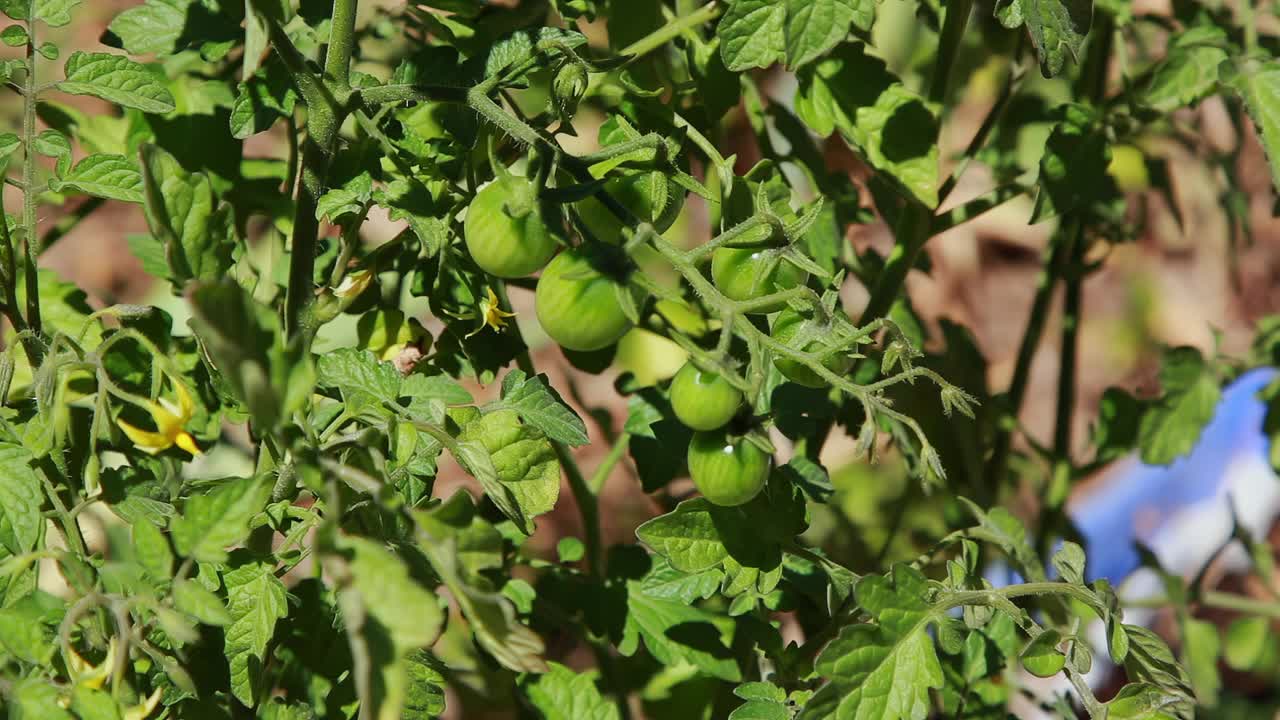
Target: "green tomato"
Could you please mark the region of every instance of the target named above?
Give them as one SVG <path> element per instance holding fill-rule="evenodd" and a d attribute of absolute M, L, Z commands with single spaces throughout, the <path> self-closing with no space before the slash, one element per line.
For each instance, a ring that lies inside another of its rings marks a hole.
<path fill-rule="evenodd" d="M 739 301 L 752 300 L 796 287 L 804 283 L 807 276 L 806 272 L 784 260 L 777 260 L 772 268 L 767 268 L 769 251 L 747 248 L 718 248 L 712 254 L 712 277 L 717 288 L 728 298 Z M 766 314 L 778 311 L 784 307 L 786 303 L 773 303 L 768 306 L 755 309 L 753 313 Z"/>
<path fill-rule="evenodd" d="M 1137 192 L 1150 188 L 1151 180 L 1146 164 L 1146 158 L 1141 149 L 1132 145 L 1119 144 L 1111 148 L 1112 157 L 1107 170 L 1108 174 L 1114 179 L 1119 189 L 1124 192 Z"/>
<path fill-rule="evenodd" d="M 742 505 L 755 497 L 765 486 L 771 468 L 772 458 L 754 444 L 742 438 L 731 438 L 724 429 L 694 433 L 688 450 L 687 462 L 694 484 L 707 500 L 717 505 L 728 506 Z"/>
<path fill-rule="evenodd" d="M 599 350 L 616 342 L 632 328 L 632 322 L 625 315 L 617 297 L 617 283 L 593 267 L 589 259 L 578 251 L 570 249 L 560 253 L 544 270 L 538 282 L 535 293 L 536 313 L 541 326 L 553 340 L 563 347 L 575 351 Z"/>
<path fill-rule="evenodd" d="M 826 339 L 831 337 L 830 328 L 824 328 L 816 321 L 788 308 L 780 312 L 774 320 L 771 333 L 773 339 L 795 350 L 813 353 L 821 352 L 827 346 Z M 783 357 L 775 357 L 774 364 L 787 378 L 801 385 L 817 388 L 826 386 L 827 382 L 812 369 L 794 360 Z M 822 365 L 838 375 L 846 374 L 853 367 L 854 359 L 846 352 L 826 354 Z"/>
<path fill-rule="evenodd" d="M 701 370 L 691 362 L 686 362 L 673 379 L 670 389 L 671 403 L 676 416 L 684 424 L 694 430 L 706 431 L 720 428 L 729 422 L 737 412 L 743 401 L 743 394 L 718 374 Z"/>
<path fill-rule="evenodd" d="M 515 177 L 500 178 L 481 189 L 469 205 L 464 225 L 465 243 L 474 261 L 485 272 L 501 278 L 525 277 L 543 267 L 551 258 L 559 246 L 554 232 L 544 221 L 538 209 L 536 191 L 526 179 Z"/>
<path fill-rule="evenodd" d="M 664 232 L 673 224 L 683 205 L 684 190 L 671 182 L 661 173 L 653 171 L 613 177 L 604 183 L 602 188 L 639 219 L 650 222 L 658 233 Z M 596 197 L 588 197 L 575 205 L 584 223 L 596 240 L 608 243 L 621 243 L 623 223 Z M 665 183 L 665 193 L 654 184 Z"/>

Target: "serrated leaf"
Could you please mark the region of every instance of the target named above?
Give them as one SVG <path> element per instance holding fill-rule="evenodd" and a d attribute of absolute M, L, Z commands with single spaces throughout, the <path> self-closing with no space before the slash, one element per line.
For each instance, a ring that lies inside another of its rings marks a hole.
<path fill-rule="evenodd" d="M 1068 583 L 1080 585 L 1084 583 L 1084 575 L 1086 564 L 1086 559 L 1084 551 L 1077 543 L 1066 541 L 1054 555 L 1051 562 L 1061 578 Z"/>
<path fill-rule="evenodd" d="M 42 20 L 51 27 L 60 27 L 71 23 L 71 13 L 82 0 L 36 0 L 35 11 L 36 20 Z"/>
<path fill-rule="evenodd" d="M 12 154 L 17 148 L 21 147 L 22 141 L 15 133 L 10 132 L 0 133 L 0 158 L 5 158 Z"/>
<path fill-rule="evenodd" d="M 527 535 L 533 531 L 532 518 L 550 511 L 558 498 L 560 483 L 560 465 L 555 453 L 548 441 L 536 428 L 520 422 L 515 410 L 504 409 L 486 413 L 464 425 L 458 436 L 459 442 L 479 445 L 489 455 L 497 480 L 514 501 L 517 513 L 511 518 Z"/>
<path fill-rule="evenodd" d="M 1096 113 L 1089 107 L 1078 105 L 1066 105 L 1060 111 L 1063 120 L 1055 127 L 1047 141 L 1040 161 L 1039 188 L 1031 222 L 1036 223 L 1085 207 L 1103 197 L 1106 192 L 1114 186 L 1107 173 L 1111 158 L 1110 146 L 1104 130 L 1098 123 Z"/>
<path fill-rule="evenodd" d="M 76 164 L 73 169 L 56 183 L 58 192 L 65 192 L 69 189 L 79 191 L 93 196 L 133 203 L 142 203 L 144 199 L 142 175 L 136 163 L 120 155 L 102 154 L 94 154 L 86 157 Z"/>
<path fill-rule="evenodd" d="M 855 593 L 858 604 L 870 614 L 876 623 L 847 625 L 816 659 L 815 670 L 830 682 L 817 692 L 801 712 L 799 719 L 832 718 L 836 720 L 870 719 L 881 720 L 919 720 L 927 716 L 931 710 L 930 690 L 942 687 L 944 676 L 927 626 L 939 617 L 926 601 L 927 581 L 919 571 L 900 563 L 894 567 L 890 576 L 868 576 L 858 583 Z"/>
<path fill-rule="evenodd" d="M 383 403 L 398 401 L 401 387 L 401 376 L 393 363 L 380 361 L 370 352 L 352 348 L 345 348 L 320 355 L 317 364 L 317 382 L 318 386 L 335 388 L 340 391 L 346 412 L 354 418 L 371 412 L 375 416 L 386 414 L 382 407 Z"/>
<path fill-rule="evenodd" d="M 148 113 L 163 114 L 171 112 L 175 109 L 174 99 L 167 87 L 165 78 L 156 68 L 138 63 L 123 56 L 104 53 L 88 53 L 78 50 L 69 57 L 65 66 L 66 79 L 58 84 L 59 89 L 70 94 L 95 96 L 125 107 L 134 108 Z"/>
<path fill-rule="evenodd" d="M 551 386 L 545 373 L 530 377 L 518 369 L 513 369 L 503 378 L 501 400 L 488 407 L 510 409 L 516 412 L 522 420 L 536 428 L 549 438 L 573 446 L 585 445 L 588 441 L 587 429 L 584 423 Z"/>
<path fill-rule="evenodd" d="M 437 638 L 442 628 L 444 613 L 435 594 L 417 583 L 410 575 L 406 563 L 380 543 L 351 535 L 338 535 L 336 549 L 348 557 L 342 565 L 347 577 L 337 594 L 354 657 L 367 657 L 368 666 L 357 667 L 356 684 L 365 714 L 378 720 L 395 720 L 401 717 L 410 686 L 409 666 L 406 657 L 409 652 L 428 646 Z"/>
<path fill-rule="evenodd" d="M 586 44 L 586 37 L 579 32 L 555 27 L 539 27 L 532 29 L 519 30 L 499 40 L 490 46 L 484 58 L 484 77 L 491 77 L 514 65 L 524 61 L 532 56 L 539 43 L 557 42 L 573 48 Z"/>
<path fill-rule="evenodd" d="M 146 2 L 127 9 L 115 16 L 107 29 L 121 39 L 123 47 L 131 54 L 170 54 L 175 51 L 187 25 L 189 8 L 195 0 L 146 0 Z"/>
<path fill-rule="evenodd" d="M 676 569 L 663 557 L 657 557 L 651 570 L 640 580 L 641 591 L 654 597 L 673 600 L 691 604 L 697 600 L 709 598 L 717 592 L 725 575 L 719 568 L 712 568 L 694 573 L 686 573 Z"/>
<path fill-rule="evenodd" d="M 753 68 L 764 68 L 781 61 L 786 57 L 787 39 L 785 30 L 787 6 L 776 0 L 733 0 L 717 27 L 716 33 L 720 43 L 721 55 L 725 65 L 729 70 L 737 72 Z"/>
<path fill-rule="evenodd" d="M 223 579 L 227 592 L 230 622 L 224 629 L 224 647 L 230 670 L 230 685 L 232 694 L 246 706 L 253 707 L 262 690 L 262 674 L 267 646 L 273 636 L 278 619 L 286 617 L 288 608 L 284 584 L 275 576 L 272 566 L 264 563 L 248 562 L 224 574 Z"/>
<path fill-rule="evenodd" d="M 1219 67 L 1228 57 L 1227 53 L 1220 45 L 1226 42 L 1225 32 L 1213 27 L 1211 35 L 1194 29 L 1184 32 L 1174 39 L 1164 60 L 1157 65 L 1142 96 L 1142 102 L 1153 109 L 1166 113 L 1195 104 L 1218 89 Z"/>
<path fill-rule="evenodd" d="M 1259 63 L 1251 61 L 1238 68 L 1227 80 L 1227 84 L 1234 89 L 1244 101 L 1250 117 L 1258 128 L 1264 149 L 1270 165 L 1274 187 L 1280 188 L 1280 62 Z"/>
<path fill-rule="evenodd" d="M 33 460 L 31 453 L 22 446 L 6 443 L 0 445 L 0 544 L 12 555 L 18 555 L 33 550 L 41 536 L 43 521 L 41 510 L 44 498 L 40 480 L 31 464 Z"/>
<path fill-rule="evenodd" d="M 837 130 L 876 168 L 885 172 L 921 203 L 933 208 L 937 203 L 938 180 L 937 109 L 908 89 L 889 72 L 884 62 L 867 54 L 864 44 L 855 42 L 839 46 L 825 60 L 801 69 L 796 103 L 797 113 L 806 124 L 820 135 L 826 136 Z"/>
<path fill-rule="evenodd" d="M 1161 398 L 1149 406 L 1143 415 L 1139 427 L 1139 443 L 1143 462 L 1154 465 L 1165 465 L 1192 451 L 1204 427 L 1212 418 L 1221 394 L 1217 381 L 1198 350 L 1187 346 L 1168 351 L 1162 361 L 1160 380 L 1163 392 Z"/>
<path fill-rule="evenodd" d="M 171 278 L 180 286 L 192 280 L 210 282 L 222 278 L 231 265 L 231 243 L 229 239 L 230 206 L 221 205 L 210 180 L 205 174 L 188 172 L 173 155 L 157 146 L 148 144 L 141 149 L 141 164 L 145 213 L 152 235 L 164 243 Z"/>
<path fill-rule="evenodd" d="M 172 588 L 175 608 L 208 625 L 223 626 L 231 624 L 234 618 L 218 596 L 195 581 L 182 579 L 174 582 Z"/>
<path fill-rule="evenodd" d="M 132 534 L 134 552 L 139 564 L 149 575 L 159 580 L 165 580 L 171 577 L 174 557 L 167 538 L 158 527 L 144 520 L 133 525 Z"/>
<path fill-rule="evenodd" d="M 222 562 L 226 556 L 225 549 L 247 537 L 249 530 L 249 521 L 265 507 L 272 485 L 267 475 L 221 481 L 211 489 L 187 499 L 180 517 L 173 521 L 171 532 L 175 547 L 180 555 L 204 562 Z"/>
<path fill-rule="evenodd" d="M 735 627 L 729 618 L 711 613 L 678 601 L 663 599 L 646 594 L 638 582 L 632 581 L 627 584 L 628 596 L 626 623 L 619 651 L 626 656 L 634 653 L 641 638 L 651 655 L 666 666 L 687 663 L 712 676 L 730 682 L 741 681 L 741 673 L 730 649 Z"/>
<path fill-rule="evenodd" d="M 647 521 L 636 530 L 637 537 L 657 553 L 667 559 L 675 569 L 685 573 L 695 573 L 719 566 L 729 554 L 712 515 L 715 506 L 701 497 L 681 502 L 674 511 Z"/>
<path fill-rule="evenodd" d="M 852 24 L 865 31 L 870 29 L 874 16 L 875 3 L 865 0 L 787 0 L 786 41 L 786 61 L 789 68 L 798 68 L 815 60 L 830 50 L 846 38 Z"/>
<path fill-rule="evenodd" d="M 999 0 L 995 7 L 995 15 L 1005 27 L 1012 29 L 1025 25 L 1039 58 L 1043 74 L 1048 78 L 1061 72 L 1068 57 L 1078 62 L 1080 58 L 1092 20 L 1093 0 Z"/>
<path fill-rule="evenodd" d="M 616 706 L 602 696 L 595 683 L 595 673 L 577 673 L 560 663 L 549 663 L 550 671 L 524 683 L 524 690 L 531 703 L 545 720 L 617 720 L 619 714 Z"/>

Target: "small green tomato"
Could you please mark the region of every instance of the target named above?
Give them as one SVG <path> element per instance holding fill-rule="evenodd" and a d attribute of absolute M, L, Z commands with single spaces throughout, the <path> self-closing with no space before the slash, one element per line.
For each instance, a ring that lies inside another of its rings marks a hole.
<path fill-rule="evenodd" d="M 743 394 L 717 373 L 704 371 L 691 362 L 686 362 L 673 379 L 670 389 L 670 398 L 675 415 L 684 424 L 694 430 L 707 431 L 722 427 L 734 417 L 743 402 Z"/>
<path fill-rule="evenodd" d="M 802 315 L 790 308 L 781 311 L 774 320 L 771 332 L 772 338 L 792 349 L 810 353 L 819 353 L 828 346 L 827 341 L 832 335 L 829 327 L 825 328 L 817 321 Z M 827 382 L 812 369 L 791 358 L 777 356 L 774 360 L 775 366 L 789 379 L 801 385 L 817 388 L 826 386 Z M 825 354 L 822 362 L 827 369 L 838 375 L 846 373 L 852 368 L 854 360 L 846 351 Z"/>
<path fill-rule="evenodd" d="M 573 249 L 563 252 L 550 262 L 540 277 L 535 292 L 536 314 L 540 324 L 550 337 L 563 347 L 575 351 L 589 351 L 601 349 L 615 343 L 632 328 L 632 323 L 624 313 L 617 296 L 616 281 L 597 270 L 585 255 Z"/>
<path fill-rule="evenodd" d="M 783 260 L 775 260 L 773 266 L 769 267 L 769 250 L 746 248 L 718 248 L 712 254 L 712 277 L 717 288 L 731 299 L 741 301 L 752 300 L 799 286 L 805 282 L 808 273 Z M 786 303 L 773 303 L 767 306 L 754 309 L 754 313 L 766 314 L 779 311 Z"/>
<path fill-rule="evenodd" d="M 725 506 L 737 506 L 748 502 L 760 493 L 767 481 L 773 459 L 754 444 L 741 437 L 731 437 L 724 429 L 695 432 L 688 449 L 687 462 L 692 480 L 704 497 L 713 504 Z"/>
<path fill-rule="evenodd" d="M 538 210 L 536 192 L 531 183 L 523 178 L 510 176 L 500 178 L 481 189 L 469 205 L 464 224 L 465 243 L 474 261 L 485 272 L 500 278 L 515 278 L 528 276 L 544 266 L 555 253 L 559 245 L 554 232 L 544 221 Z"/>

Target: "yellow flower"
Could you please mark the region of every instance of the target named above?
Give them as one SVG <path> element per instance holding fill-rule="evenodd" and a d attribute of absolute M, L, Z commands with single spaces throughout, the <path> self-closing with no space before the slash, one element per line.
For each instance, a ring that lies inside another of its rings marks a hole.
<path fill-rule="evenodd" d="M 346 300 L 353 300 L 366 290 L 373 278 L 373 273 L 368 270 L 358 270 L 345 275 L 338 287 L 334 288 L 333 293 L 336 297 Z"/>
<path fill-rule="evenodd" d="M 490 327 L 497 331 L 501 331 L 507 324 L 505 318 L 515 317 L 516 313 L 507 312 L 501 308 L 498 300 L 492 288 L 487 288 L 487 298 L 481 300 L 479 304 L 481 323 L 477 328 L 466 336 L 468 338 L 480 332 L 486 327 Z"/>
<path fill-rule="evenodd" d="M 139 450 L 154 455 L 176 445 L 193 456 L 201 455 L 201 452 L 194 439 L 183 427 L 191 420 L 194 410 L 193 402 L 184 384 L 177 381 L 172 381 L 178 401 L 176 405 L 162 397 L 158 402 L 148 401 L 146 406 L 157 428 L 154 432 L 141 429 L 121 419 L 117 419 L 117 424 Z"/>
<path fill-rule="evenodd" d="M 77 684 L 94 689 L 100 689 L 108 678 L 114 666 L 117 649 L 115 637 L 110 639 L 107 655 L 101 664 L 93 666 L 73 649 L 71 649 L 68 658 L 68 665 Z"/>

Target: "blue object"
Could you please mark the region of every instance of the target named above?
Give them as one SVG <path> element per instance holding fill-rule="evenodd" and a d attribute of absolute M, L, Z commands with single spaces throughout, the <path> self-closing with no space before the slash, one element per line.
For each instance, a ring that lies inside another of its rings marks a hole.
<path fill-rule="evenodd" d="M 1256 533 L 1264 533 L 1280 507 L 1280 483 L 1268 461 L 1269 441 L 1262 429 L 1266 406 L 1257 395 L 1278 373 L 1273 367 L 1250 370 L 1225 388 L 1212 419 L 1205 427 L 1191 453 L 1166 466 L 1152 466 L 1133 461 L 1069 504 L 1068 513 L 1085 539 L 1087 580 L 1103 577 L 1118 585 L 1139 567 L 1140 561 L 1133 542 L 1137 539 L 1152 549 L 1170 572 L 1195 573 L 1230 536 L 1232 503 L 1243 523 Z"/>

